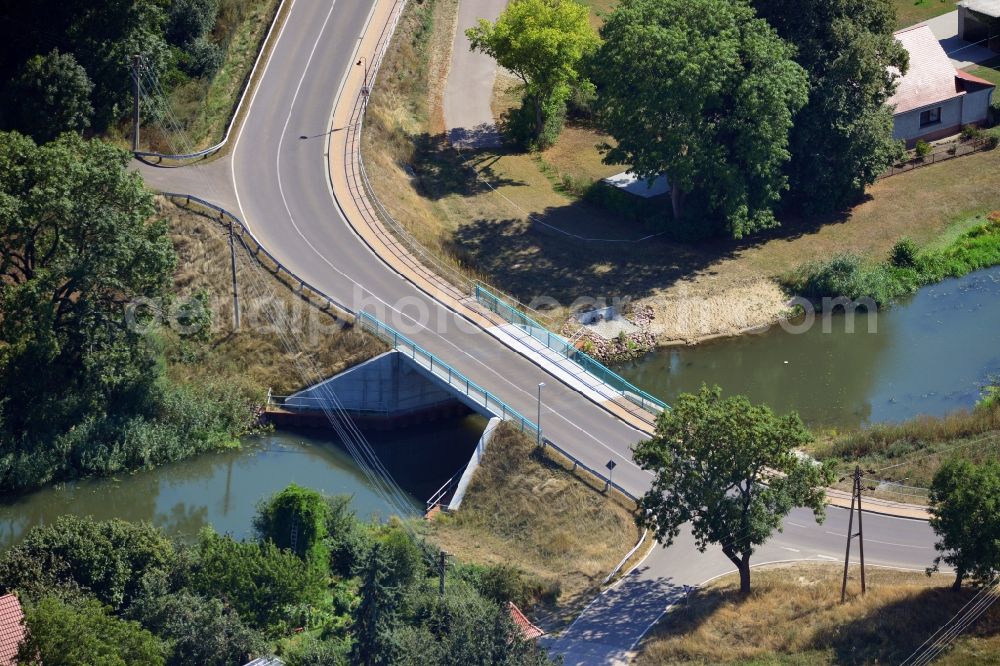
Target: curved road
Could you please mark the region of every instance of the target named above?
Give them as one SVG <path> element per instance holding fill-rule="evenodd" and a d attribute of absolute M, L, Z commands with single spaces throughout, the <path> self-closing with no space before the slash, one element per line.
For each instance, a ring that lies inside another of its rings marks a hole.
<path fill-rule="evenodd" d="M 611 458 L 618 462 L 614 479 L 637 496 L 648 488 L 649 476 L 630 461 L 629 446 L 643 435 L 402 278 L 370 250 L 344 218 L 331 188 L 326 155 L 332 110 L 338 103 L 352 103 L 360 84 L 354 68 L 359 38 L 365 32 L 377 0 L 288 0 L 293 2 L 229 155 L 206 165 L 172 169 L 138 166 L 150 186 L 161 190 L 195 194 L 237 212 L 261 243 L 300 276 L 334 298 L 389 323 L 530 418 L 535 413 L 537 384 L 546 381 L 542 421 L 546 437 L 598 470 Z M 685 586 L 693 586 L 733 568 L 716 549 L 700 555 L 686 534 L 671 549 L 658 548 L 619 584 L 599 597 L 553 645 L 572 664 L 612 663 L 621 659 Z M 807 512 L 794 512 L 785 523 L 784 530 L 761 549 L 755 562 L 807 558 L 842 559 L 847 511 L 831 508 L 825 525 L 817 526 Z M 869 514 L 865 516 L 867 562 L 921 569 L 933 560 L 933 535 L 926 523 Z M 378 32 L 383 25 L 372 24 L 369 29 Z"/>

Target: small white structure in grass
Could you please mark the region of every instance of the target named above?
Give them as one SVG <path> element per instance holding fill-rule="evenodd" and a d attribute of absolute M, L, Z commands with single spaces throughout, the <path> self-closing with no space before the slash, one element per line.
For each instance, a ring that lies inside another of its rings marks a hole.
<path fill-rule="evenodd" d="M 610 340 L 621 333 L 628 335 L 640 331 L 639 327 L 623 317 L 614 306 L 586 312 L 577 313 L 576 320 L 592 333 L 602 338 Z"/>
<path fill-rule="evenodd" d="M 603 183 L 642 198 L 650 198 L 669 193 L 669 184 L 666 175 L 657 176 L 651 183 L 647 180 L 639 178 L 636 174 L 627 171 L 603 179 Z"/>

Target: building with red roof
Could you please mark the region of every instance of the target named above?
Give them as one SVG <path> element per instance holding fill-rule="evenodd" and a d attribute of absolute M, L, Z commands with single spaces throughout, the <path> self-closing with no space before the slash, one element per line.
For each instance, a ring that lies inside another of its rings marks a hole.
<path fill-rule="evenodd" d="M 929 26 L 922 24 L 894 33 L 897 39 L 909 52 L 909 70 L 898 80 L 896 90 L 887 103 L 894 109 L 894 137 L 905 141 L 909 147 L 921 140 L 929 141 L 956 134 L 966 125 L 979 125 L 987 122 L 991 98 L 995 86 L 990 82 L 963 71 L 956 69 Z"/>
<path fill-rule="evenodd" d="M 8 594 L 0 597 L 0 666 L 15 666 L 17 653 L 20 643 L 24 640 L 25 632 L 23 624 L 23 612 L 17 596 L 13 594 Z"/>

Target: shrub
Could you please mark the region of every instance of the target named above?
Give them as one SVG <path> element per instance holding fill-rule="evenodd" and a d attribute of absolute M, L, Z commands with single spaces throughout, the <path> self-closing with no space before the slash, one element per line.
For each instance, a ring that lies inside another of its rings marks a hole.
<path fill-rule="evenodd" d="M 890 253 L 890 263 L 894 266 L 902 268 L 910 268 L 915 266 L 918 252 L 918 248 L 915 242 L 905 236 L 899 240 L 893 247 Z"/>
<path fill-rule="evenodd" d="M 455 568 L 457 574 L 472 585 L 481 595 L 499 604 L 503 604 L 510 601 L 521 607 L 529 607 L 538 601 L 545 592 L 545 587 L 538 580 L 530 579 L 520 569 L 505 563 L 496 565 L 459 564 Z"/>
<path fill-rule="evenodd" d="M 228 536 L 219 536 L 209 528 L 202 532 L 198 549 L 199 561 L 191 575 L 192 590 L 207 595 L 215 594 L 227 599 L 245 621 L 256 628 L 278 633 L 290 628 L 290 608 L 297 606 L 315 606 L 322 598 L 326 581 L 322 573 L 289 551 L 281 551 L 270 542 L 263 544 L 236 541 Z"/>
<path fill-rule="evenodd" d="M 967 141 L 981 138 L 984 134 L 983 130 L 974 125 L 967 125 L 962 128 L 961 134 L 961 138 L 963 141 Z"/>
<path fill-rule="evenodd" d="M 536 137 L 534 133 L 535 121 L 535 110 L 530 102 L 526 100 L 519 107 L 513 108 L 501 115 L 499 124 L 501 131 L 508 142 L 519 148 L 533 152 L 543 150 L 554 144 L 562 130 L 566 116 L 566 105 L 561 99 L 557 103 L 547 104 L 543 112 L 544 126 L 540 136 Z"/>
<path fill-rule="evenodd" d="M 930 144 L 923 140 L 918 140 L 915 145 L 914 150 L 915 153 L 918 158 L 923 159 L 930 154 L 932 149 Z"/>
<path fill-rule="evenodd" d="M 185 47 L 186 55 L 185 72 L 191 76 L 201 78 L 212 78 L 222 65 L 224 58 L 224 52 L 219 45 L 204 37 L 199 37 Z"/>

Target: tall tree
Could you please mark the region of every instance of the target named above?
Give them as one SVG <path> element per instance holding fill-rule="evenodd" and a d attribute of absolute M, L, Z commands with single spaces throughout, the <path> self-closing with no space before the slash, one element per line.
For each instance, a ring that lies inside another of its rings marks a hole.
<path fill-rule="evenodd" d="M 113 412 L 142 402 L 150 384 L 156 379 L 155 360 L 144 337 L 126 322 L 125 306 L 135 298 L 155 299 L 166 296 L 176 258 L 164 222 L 148 223 L 154 211 L 152 196 L 144 190 L 140 176 L 127 170 L 128 153 L 101 141 L 86 141 L 70 133 L 40 147 L 17 133 L 1 133 L 0 138 L 0 290 L 0 392 L 4 397 L 1 420 L 11 442 L 37 441 L 72 427 L 87 415 Z"/>
<path fill-rule="evenodd" d="M 953 589 L 959 590 L 964 580 L 970 579 L 979 584 L 989 583 L 1000 571 L 1000 462 L 990 461 L 977 466 L 965 460 L 952 460 L 945 463 L 934 476 L 930 494 L 931 525 L 940 540 L 934 546 L 939 553 L 928 573 L 938 570 L 941 561 L 949 565 L 956 571 Z"/>
<path fill-rule="evenodd" d="M 892 0 L 752 0 L 759 14 L 799 50 L 795 60 L 809 72 L 810 86 L 809 103 L 797 115 L 791 139 L 791 160 L 787 166 L 793 200 L 808 210 L 821 211 L 835 209 L 853 203 L 865 188 L 902 155 L 902 149 L 892 136 L 892 112 L 885 103 L 893 91 L 895 72 L 906 72 L 909 56 L 893 35 L 896 17 Z"/>
<path fill-rule="evenodd" d="M 755 547 L 766 541 L 793 507 L 802 506 L 812 509 L 818 523 L 825 518 L 823 486 L 833 478 L 829 469 L 797 458 L 794 450 L 812 439 L 795 412 L 779 418 L 767 406 L 754 406 L 743 395 L 722 399 L 721 389 L 704 387 L 697 394 L 681 394 L 671 410 L 660 415 L 654 437 L 635 446 L 634 459 L 642 468 L 655 474 L 652 487 L 639 501 L 639 525 L 653 529 L 659 541 L 668 547 L 678 535 L 683 524 L 690 523 L 697 546 L 704 552 L 709 544 L 717 544 L 739 571 L 742 595 L 750 592 L 750 560 Z"/>
<path fill-rule="evenodd" d="M 145 65 L 153 74 L 164 71 L 168 53 L 164 32 L 166 17 L 164 0 L 102 0 L 98 2 L 67 2 L 63 0 L 33 0 L 29 2 L 5 3 L 4 10 L 0 12 L 0 31 L 5 37 L 0 43 L 0 80 L 7 81 L 32 56 L 58 48 L 60 52 L 72 54 L 94 84 L 92 100 L 94 107 L 93 126 L 98 131 L 102 131 L 131 107 L 130 67 L 132 54 L 142 54 Z M 22 100 L 13 100 L 14 105 Z"/>
<path fill-rule="evenodd" d="M 26 62 L 18 76 L 12 83 L 10 89 L 11 100 L 16 100 L 11 106 L 11 124 L 16 130 L 29 135 L 38 143 L 43 143 L 51 140 L 63 132 L 80 132 L 89 127 L 93 109 L 90 98 L 93 86 L 85 71 L 71 54 L 61 53 L 57 48 L 43 56 L 34 56 Z"/>
<path fill-rule="evenodd" d="M 233 664 L 244 664 L 267 651 L 267 644 L 262 634 L 246 626 L 235 610 L 226 607 L 219 599 L 200 596 L 185 590 L 173 593 L 157 589 L 142 596 L 130 610 L 129 616 L 159 637 L 168 641 L 170 648 L 166 666 L 227 666 Z"/>
<path fill-rule="evenodd" d="M 641 178 L 653 178 L 665 173 L 670 181 L 673 217 L 679 222 L 685 214 L 685 198 L 693 192 L 698 197 L 697 216 L 716 216 L 732 236 L 739 237 L 777 224 L 771 208 L 787 185 L 781 168 L 788 159 L 788 136 L 794 114 L 807 102 L 807 74 L 793 60 L 794 51 L 742 0 L 622 0 L 600 31 L 604 41 L 591 70 L 598 91 L 597 110 L 602 126 L 618 143 L 607 151 L 605 163 L 626 164 Z"/>
<path fill-rule="evenodd" d="M 364 568 L 360 605 L 356 611 L 353 631 L 354 635 L 354 646 L 351 663 L 367 666 L 383 666 L 393 663 L 393 649 L 392 632 L 395 622 L 400 591 L 390 584 L 388 567 L 392 564 L 386 555 L 381 544 L 377 543 L 371 549 Z"/>
<path fill-rule="evenodd" d="M 173 544 L 159 530 L 148 524 L 135 524 L 120 520 L 100 521 L 68 515 L 59 517 L 53 524 L 34 527 L 21 543 L 8 550 L 0 560 L 0 584 L 6 591 L 15 590 L 36 594 L 47 589 L 64 589 L 81 590 L 96 597 L 101 603 L 117 610 L 129 606 L 139 595 L 143 578 L 148 576 L 165 575 L 172 570 L 177 559 Z"/>
<path fill-rule="evenodd" d="M 494 24 L 482 18 L 477 26 L 466 31 L 472 48 L 495 58 L 499 65 L 514 73 L 522 82 L 525 106 L 532 112 L 531 127 L 534 145 L 541 149 L 557 135 L 565 115 L 565 106 L 574 86 L 581 83 L 578 70 L 581 60 L 599 46 L 599 37 L 590 24 L 588 8 L 573 0 L 512 0 Z"/>
<path fill-rule="evenodd" d="M 281 549 L 290 549 L 300 557 L 311 559 L 325 570 L 329 565 L 329 548 L 325 542 L 331 509 L 327 499 L 317 491 L 299 486 L 293 483 L 283 490 L 260 502 L 253 523 L 256 534 L 261 541 L 271 541 Z"/>

